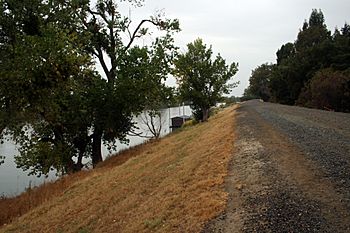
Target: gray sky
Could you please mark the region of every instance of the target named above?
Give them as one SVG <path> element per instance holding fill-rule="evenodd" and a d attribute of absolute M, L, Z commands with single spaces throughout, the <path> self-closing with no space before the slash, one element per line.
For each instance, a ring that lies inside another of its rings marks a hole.
<path fill-rule="evenodd" d="M 177 46 L 179 46 L 181 51 L 186 52 L 186 44 L 192 42 L 197 38 L 202 38 L 206 44 L 213 46 L 214 54 L 219 53 L 225 58 L 227 62 L 239 62 L 239 71 L 234 77 L 234 81 L 240 81 L 240 85 L 232 91 L 233 95 L 240 96 L 247 86 L 251 71 L 259 65 L 266 62 L 275 62 L 275 54 L 282 44 L 294 41 L 305 19 L 309 19 L 312 9 L 321 9 L 324 14 L 326 23 L 329 29 L 333 32 L 335 27 L 341 28 L 345 22 L 350 23 L 350 0 L 230 0 L 172 0 L 145 0 L 145 6 L 140 9 L 132 10 L 131 16 L 136 22 L 138 18 L 146 17 L 153 14 L 158 10 L 164 10 L 167 18 L 175 18 L 179 19 L 182 31 L 175 36 Z M 167 84 L 174 85 L 175 80 L 168 80 Z"/>

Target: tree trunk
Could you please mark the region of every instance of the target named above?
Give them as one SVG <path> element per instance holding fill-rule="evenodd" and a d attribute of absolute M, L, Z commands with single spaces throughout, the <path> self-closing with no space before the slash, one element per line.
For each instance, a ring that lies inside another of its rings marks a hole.
<path fill-rule="evenodd" d="M 100 131 L 95 131 L 93 135 L 92 152 L 92 160 L 93 168 L 95 168 L 98 163 L 102 161 L 102 154 L 101 150 L 102 142 L 102 133 L 98 132 Z"/>
<path fill-rule="evenodd" d="M 67 174 L 71 174 L 76 172 L 81 171 L 82 166 L 80 162 L 80 166 L 79 163 L 75 163 L 71 158 L 68 163 L 66 165 L 66 170 Z"/>
<path fill-rule="evenodd" d="M 82 160 L 86 151 L 86 150 L 89 140 L 92 140 L 88 137 L 78 137 L 74 140 L 74 144 L 76 148 L 77 148 L 79 152 L 76 164 L 75 165 L 76 171 L 80 171 L 82 168 L 83 167 Z"/>
<path fill-rule="evenodd" d="M 1 126 L 0 129 L 0 135 L 2 135 L 2 133 L 5 129 L 6 128 Z"/>
<path fill-rule="evenodd" d="M 82 160 L 84 153 L 85 152 L 80 151 L 79 154 L 76 165 L 76 171 L 80 171 L 82 168 L 83 167 Z"/>
<path fill-rule="evenodd" d="M 204 122 L 208 120 L 209 116 L 209 109 L 207 108 L 202 108 L 202 121 Z"/>
<path fill-rule="evenodd" d="M 74 161 L 71 159 L 66 163 L 65 168 L 65 172 L 68 174 L 72 174 L 74 171 Z"/>

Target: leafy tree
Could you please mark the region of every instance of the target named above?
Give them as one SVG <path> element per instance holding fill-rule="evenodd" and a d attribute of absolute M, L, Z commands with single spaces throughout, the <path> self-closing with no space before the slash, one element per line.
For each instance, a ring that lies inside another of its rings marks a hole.
<path fill-rule="evenodd" d="M 282 46 L 277 52 L 277 63 L 271 70 L 269 78 L 268 87 L 271 95 L 270 101 L 293 105 L 294 104 L 310 107 L 325 109 L 332 109 L 338 111 L 349 111 L 348 102 L 348 87 L 349 83 L 348 78 L 348 71 L 350 67 L 350 26 L 346 23 L 341 30 L 336 29 L 332 36 L 324 22 L 324 16 L 321 10 L 313 9 L 309 21 L 305 21 L 294 43 L 288 43 Z M 245 96 L 261 96 L 257 92 L 259 85 L 253 82 L 246 90 Z"/>
<path fill-rule="evenodd" d="M 334 49 L 332 59 L 332 64 L 331 66 L 335 69 L 340 70 L 344 70 L 349 68 L 350 66 L 350 26 L 346 23 L 340 31 L 336 29 L 333 35 Z"/>
<path fill-rule="evenodd" d="M 287 60 L 292 57 L 295 56 L 295 46 L 294 44 L 289 42 L 289 43 L 286 44 L 281 46 L 281 47 L 277 52 L 276 54 L 277 58 L 277 65 L 281 65 L 283 61 Z"/>
<path fill-rule="evenodd" d="M 330 39 L 330 32 L 325 24 L 324 20 L 324 16 L 321 10 L 319 10 L 313 9 L 308 22 L 309 23 L 305 22 L 303 28 L 298 34 L 297 39 L 295 43 L 295 47 L 297 52 L 302 52 L 307 49 L 314 48 L 321 44 L 325 41 Z"/>
<path fill-rule="evenodd" d="M 161 15 L 142 20 L 137 24 L 136 28 L 132 30 L 131 18 L 122 14 L 115 0 L 99 0 L 93 8 L 88 1 L 79 1 L 73 7 L 77 9 L 76 13 L 81 20 L 83 34 L 89 39 L 85 50 L 97 58 L 102 68 L 107 79 L 108 87 L 105 102 L 99 101 L 95 110 L 96 117 L 93 125 L 92 144 L 92 160 L 94 165 L 102 160 L 101 148 L 102 140 L 112 144 L 117 139 L 125 142 L 125 136 L 133 126 L 132 120 L 132 115 L 140 113 L 146 106 L 147 101 L 151 98 L 148 94 L 149 86 L 161 85 L 161 81 L 166 78 L 175 50 L 173 44 L 172 33 L 179 30 L 179 24 L 177 20 L 162 19 Z M 147 24 L 157 27 L 160 31 L 165 31 L 165 35 L 156 39 L 150 47 L 133 47 L 136 39 L 148 34 L 149 29 L 146 25 Z M 131 1 L 137 7 L 142 6 L 142 1 Z M 129 40 L 123 39 L 123 35 L 129 35 Z M 114 96 L 114 92 L 118 97 Z"/>
<path fill-rule="evenodd" d="M 1 31 L 0 36 L 0 69 L 2 85 L 0 89 L 1 94 L 0 125 L 2 136 L 10 134 L 20 146 L 20 154 L 17 158 L 17 165 L 36 174 L 46 174 L 50 169 L 54 168 L 63 173 L 70 172 L 81 169 L 83 157 L 90 157 L 94 166 L 102 160 L 101 149 L 102 139 L 112 147 L 116 139 L 127 143 L 126 134 L 133 128 L 132 116 L 142 111 L 152 96 L 152 90 L 159 88 L 170 69 L 170 64 L 175 51 L 171 34 L 173 30 L 178 30 L 178 21 L 162 20 L 158 17 L 142 21 L 131 35 L 130 40 L 125 43 L 120 33 L 129 32 L 130 20 L 120 14 L 115 1 L 98 1 L 95 9 L 90 9 L 89 1 L 48 1 L 32 0 L 28 1 L 2 0 L 0 20 Z M 167 32 L 164 36 L 156 39 L 150 46 L 133 46 L 134 41 L 146 33 L 147 29 L 141 27 L 148 22 Z M 98 75 L 94 70 L 92 59 L 93 55 L 98 58 L 105 72 L 107 80 Z M 106 58 L 110 58 L 111 68 L 107 67 Z"/>
<path fill-rule="evenodd" d="M 274 65 L 265 63 L 253 70 L 251 76 L 249 80 L 249 87 L 245 94 L 248 95 L 263 99 L 264 101 L 268 101 L 270 98 L 270 92 L 269 85 L 272 74 L 272 72 Z"/>
<path fill-rule="evenodd" d="M 57 15 L 61 15 L 63 19 L 72 13 L 67 6 L 58 2 L 44 3 L 40 1 L 22 1 L 6 0 L 1 3 L 2 11 L 0 18 L 0 23 L 2 30 L 1 37 L 1 46 L 0 77 L 3 84 L 0 88 L 1 96 L 0 123 L 2 136 L 9 135 L 20 145 L 20 155 L 17 159 L 17 165 L 25 169 L 32 168 L 32 172 L 38 174 L 47 173 L 52 166 L 59 171 L 66 172 L 73 170 L 73 157 L 80 152 L 75 139 L 79 134 L 76 129 L 83 127 L 82 123 L 74 126 L 71 121 L 81 117 L 76 111 L 72 111 L 74 101 L 81 85 L 81 81 L 88 77 L 94 76 L 91 70 L 91 60 L 78 45 L 76 34 L 68 27 L 61 27 L 62 21 Z M 75 120 L 79 123 L 84 121 Z"/>
<path fill-rule="evenodd" d="M 319 69 L 330 65 L 330 57 L 332 53 L 331 34 L 324 22 L 324 17 L 322 11 L 313 9 L 308 23 L 304 24 L 303 30 L 300 31 L 295 42 L 295 56 L 289 59 L 288 66 L 287 84 L 290 93 L 290 97 L 294 104 L 306 82 L 308 82 Z"/>
<path fill-rule="evenodd" d="M 328 30 L 324 22 L 324 17 L 322 11 L 313 9 L 308 21 L 304 23 L 302 28 L 299 32 L 296 41 L 293 43 L 288 43 L 282 46 L 277 52 L 277 65 L 273 70 L 270 83 L 271 96 L 271 100 L 286 104 L 295 104 L 296 100 L 298 99 L 302 89 L 306 84 L 320 68 L 330 66 L 333 48 L 331 34 Z"/>
<path fill-rule="evenodd" d="M 325 69 L 318 71 L 315 75 L 310 81 L 300 96 L 299 103 L 305 106 L 309 107 L 322 109 L 339 111 L 346 112 L 350 112 L 350 71 L 335 71 L 331 69 Z"/>
<path fill-rule="evenodd" d="M 257 99 L 258 97 L 253 95 L 250 91 L 249 85 L 244 91 L 244 92 L 241 98 L 240 97 L 240 101 L 246 101 L 254 99 Z"/>
<path fill-rule="evenodd" d="M 212 60 L 212 50 L 211 45 L 208 49 L 201 39 L 198 39 L 187 45 L 188 51 L 184 54 L 179 55 L 175 62 L 174 74 L 177 78 L 180 94 L 183 100 L 192 101 L 191 105 L 199 119 L 203 121 L 207 121 L 210 107 L 215 105 L 220 99 L 223 94 L 228 94 L 231 88 L 237 84 L 226 84 L 237 71 L 238 63 L 232 63 L 231 65 L 227 65 L 224 59 L 218 54 L 214 60 Z"/>

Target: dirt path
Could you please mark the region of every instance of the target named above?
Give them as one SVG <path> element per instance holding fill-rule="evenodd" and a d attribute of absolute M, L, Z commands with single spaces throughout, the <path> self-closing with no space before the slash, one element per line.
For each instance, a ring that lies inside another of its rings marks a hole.
<path fill-rule="evenodd" d="M 229 175 L 226 180 L 226 188 L 229 193 L 227 211 L 207 225 L 203 232 L 350 232 L 350 188 L 349 184 L 350 144 L 350 114 L 332 113 L 322 111 L 250 101 L 242 104 L 237 114 L 237 123 L 238 127 L 236 132 L 238 136 L 235 146 L 236 150 L 229 167 Z"/>

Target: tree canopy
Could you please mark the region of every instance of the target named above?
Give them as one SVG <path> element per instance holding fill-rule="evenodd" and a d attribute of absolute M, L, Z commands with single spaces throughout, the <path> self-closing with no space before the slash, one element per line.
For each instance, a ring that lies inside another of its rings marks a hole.
<path fill-rule="evenodd" d="M 130 18 L 122 14 L 116 0 L 98 0 L 95 5 L 88 1 L 53 1 L 31 0 L 27 1 L 11 0 L 1 0 L 0 33 L 0 78 L 3 85 L 0 88 L 1 95 L 0 124 L 1 136 L 7 135 L 13 138 L 20 147 L 16 161 L 18 166 L 30 170 L 34 174 L 46 174 L 53 168 L 62 173 L 70 172 L 81 169 L 83 157 L 91 158 L 93 167 L 102 160 L 101 147 L 103 141 L 113 147 L 116 140 L 127 142 L 126 136 L 134 126 L 132 115 L 138 114 L 150 104 L 151 100 L 165 88 L 163 82 L 170 70 L 171 63 L 176 51 L 172 37 L 173 33 L 179 30 L 178 20 L 169 20 L 159 15 L 145 19 L 133 26 Z M 139 46 L 135 42 L 151 30 L 150 26 L 164 32 L 149 45 Z M 95 58 L 103 69 L 105 78 L 96 72 Z M 137 7 L 142 7 L 142 1 L 129 1 Z"/>
<path fill-rule="evenodd" d="M 277 53 L 277 64 L 273 65 L 266 72 L 264 82 L 268 88 L 265 92 L 261 92 L 261 88 L 256 84 L 257 76 L 256 71 L 262 69 L 263 65 L 254 70 L 250 79 L 250 86 L 246 89 L 246 94 L 271 101 L 286 104 L 297 104 L 303 106 L 349 112 L 350 110 L 350 103 L 348 100 L 350 89 L 349 82 L 350 78 L 349 74 L 350 64 L 350 46 L 349 25 L 345 24 L 340 30 L 336 29 L 333 34 L 327 29 L 322 11 L 314 9 L 311 14 L 309 20 L 305 22 L 300 30 L 294 43 L 289 42 L 281 46 Z M 268 91 L 270 98 L 265 98 Z M 327 90 L 332 93 L 326 93 Z"/>
<path fill-rule="evenodd" d="M 223 94 L 228 94 L 231 88 L 237 84 L 235 83 L 228 84 L 228 82 L 235 74 L 238 70 L 238 63 L 233 63 L 230 65 L 226 65 L 226 61 L 218 54 L 215 59 L 211 59 L 213 53 L 211 45 L 208 49 L 201 39 L 197 39 L 193 43 L 189 43 L 187 46 L 188 51 L 185 53 L 178 56 L 175 62 L 174 75 L 176 76 L 179 87 L 179 91 L 183 101 L 191 101 L 191 106 L 194 110 L 195 114 L 199 120 L 206 121 L 209 116 L 209 109 L 217 103 Z"/>
<path fill-rule="evenodd" d="M 249 96 L 251 98 L 260 98 L 264 100 L 264 101 L 268 101 L 270 99 L 271 95 L 269 87 L 269 83 L 271 78 L 272 72 L 271 72 L 275 65 L 271 65 L 266 63 L 267 64 L 262 64 L 262 65 L 253 70 L 251 76 L 249 80 L 249 86 L 245 91 L 245 96 Z"/>

